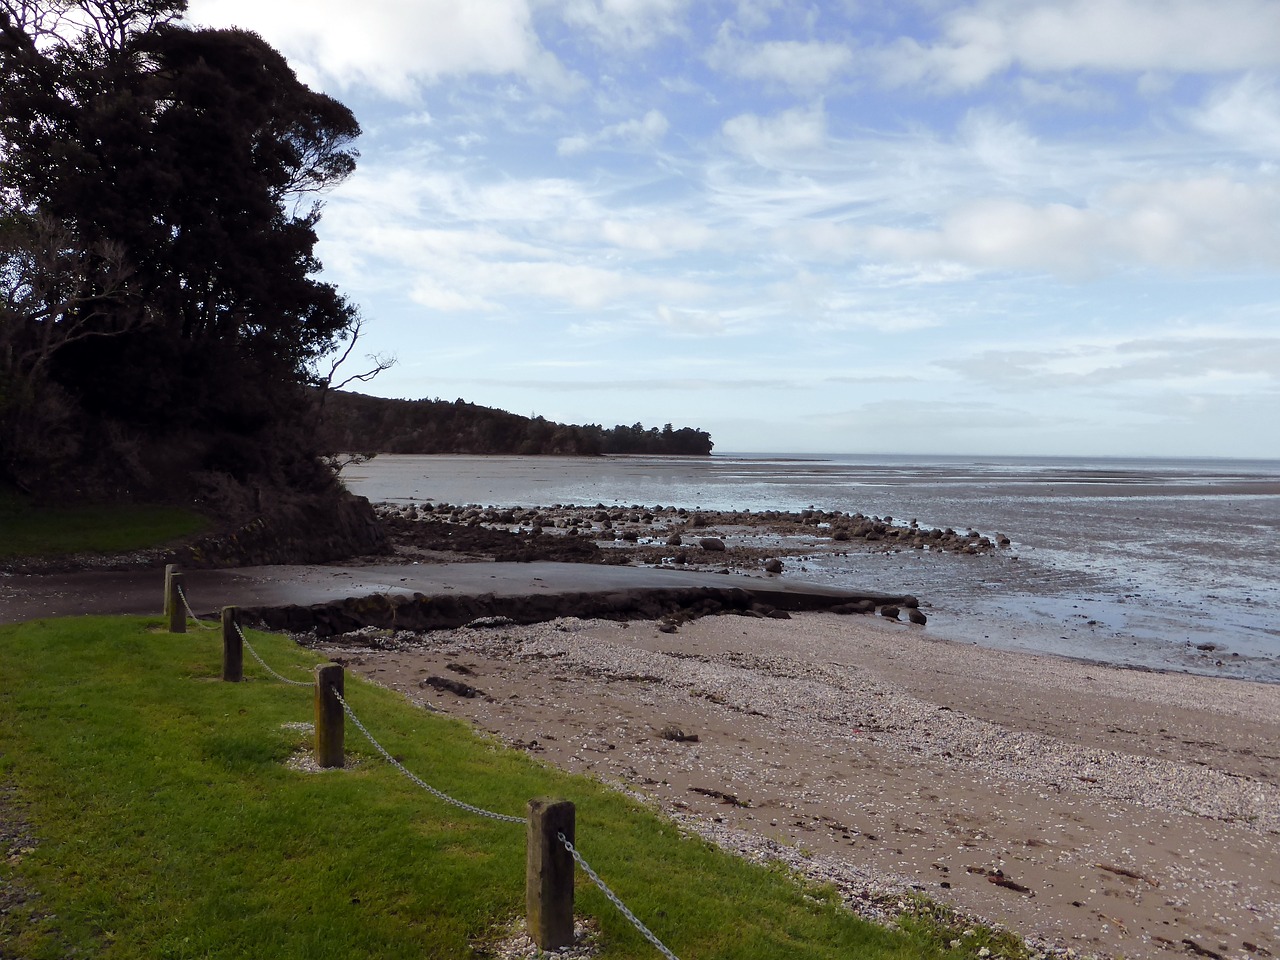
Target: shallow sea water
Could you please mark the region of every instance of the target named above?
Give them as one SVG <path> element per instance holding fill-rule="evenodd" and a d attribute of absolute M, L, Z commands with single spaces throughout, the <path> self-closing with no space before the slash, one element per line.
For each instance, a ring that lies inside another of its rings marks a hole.
<path fill-rule="evenodd" d="M 716 455 L 710 458 L 385 456 L 346 469 L 344 478 L 353 492 L 378 501 L 527 506 L 616 504 L 763 511 L 819 507 L 1008 535 L 1014 547 L 988 557 L 960 557 L 918 552 L 835 555 L 820 552 L 788 568 L 787 576 L 920 596 L 932 618 L 927 629 L 942 637 L 998 648 L 1025 649 L 1112 663 L 1280 682 L 1280 461 L 832 456 Z"/>

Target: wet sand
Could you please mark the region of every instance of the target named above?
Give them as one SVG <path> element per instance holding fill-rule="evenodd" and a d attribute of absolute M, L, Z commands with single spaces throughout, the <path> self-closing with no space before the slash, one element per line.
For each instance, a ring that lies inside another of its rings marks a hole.
<path fill-rule="evenodd" d="M 710 458 L 377 457 L 345 477 L 353 490 L 375 501 L 495 504 L 678 505 L 693 511 L 798 511 L 808 507 L 918 520 L 921 525 L 1008 534 L 1012 548 L 962 560 L 911 550 L 889 553 L 856 550 L 838 557 L 817 543 L 803 578 L 918 596 L 962 638 L 990 647 L 1027 650 L 1280 683 L 1280 583 L 1273 573 L 1280 548 L 1280 463 L 1264 462 L 958 457 L 786 457 L 717 455 Z M 1212 657 L 1199 656 L 1205 644 L 1213 644 Z"/>
<path fill-rule="evenodd" d="M 898 892 L 912 889 L 1013 930 L 1043 948 L 1137 958 L 1195 954 L 1245 958 L 1280 953 L 1280 686 L 1121 669 L 947 642 L 907 624 L 808 612 L 786 622 L 725 615 L 684 624 L 676 634 L 660 633 L 655 624 L 570 621 L 374 638 L 385 650 L 329 642 L 321 647 L 360 672 L 431 708 L 464 718 L 548 762 L 618 784 L 747 856 L 782 859 L 840 885 L 855 908 L 875 917 L 894 913 Z M 467 684 L 482 695 L 461 697 L 440 680 Z"/>

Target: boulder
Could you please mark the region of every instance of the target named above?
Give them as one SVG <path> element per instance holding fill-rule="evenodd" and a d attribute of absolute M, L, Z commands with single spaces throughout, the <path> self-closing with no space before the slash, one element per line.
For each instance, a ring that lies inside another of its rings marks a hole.
<path fill-rule="evenodd" d="M 881 607 L 879 612 L 881 616 L 891 619 L 898 620 L 900 613 L 899 607 L 892 605 L 887 605 Z"/>
<path fill-rule="evenodd" d="M 782 574 L 784 567 L 782 561 L 776 558 L 770 558 L 763 563 L 763 568 L 767 573 L 774 574 Z"/>
<path fill-rule="evenodd" d="M 725 552 L 726 546 L 722 539 L 714 537 L 708 537 L 699 539 L 699 545 L 704 551 L 719 552 Z"/>

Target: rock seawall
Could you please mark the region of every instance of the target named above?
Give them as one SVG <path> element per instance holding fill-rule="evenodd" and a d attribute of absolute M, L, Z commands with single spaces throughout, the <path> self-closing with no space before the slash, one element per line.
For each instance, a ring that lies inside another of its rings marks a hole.
<path fill-rule="evenodd" d="M 246 607 L 241 612 L 246 618 L 263 623 L 267 628 L 326 637 L 349 633 L 367 627 L 418 632 L 460 627 L 484 618 L 503 618 L 514 623 L 528 624 L 568 617 L 617 620 L 663 620 L 670 624 L 712 615 L 731 613 L 749 616 L 787 618 L 788 611 L 823 610 L 844 614 L 869 613 L 885 605 L 914 603 L 914 598 L 866 594 L 859 600 L 849 596 L 769 592 L 766 600 L 741 587 L 691 587 L 658 589 L 646 588 L 598 592 L 570 592 L 511 596 L 490 594 L 447 596 L 373 594 L 306 606 Z"/>
<path fill-rule="evenodd" d="M 213 568 L 279 564 L 322 563 L 358 556 L 384 553 L 390 548 L 386 532 L 367 499 L 344 494 L 331 494 L 317 497 L 300 498 L 280 504 L 269 514 L 255 518 L 230 534 L 207 537 L 173 552 L 173 561 L 192 568 Z"/>

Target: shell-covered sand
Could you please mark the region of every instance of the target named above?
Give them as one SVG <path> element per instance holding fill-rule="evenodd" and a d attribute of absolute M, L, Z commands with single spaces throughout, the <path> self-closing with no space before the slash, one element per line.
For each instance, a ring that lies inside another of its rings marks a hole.
<path fill-rule="evenodd" d="M 806 614 L 787 621 L 728 616 L 697 620 L 666 634 L 656 624 L 569 620 L 530 626 L 500 625 L 323 645 L 350 667 L 434 709 L 462 717 L 554 765 L 599 777 L 646 797 L 702 834 L 753 858 L 777 858 L 841 886 L 854 909 L 882 919 L 894 912 L 898 892 L 913 890 L 1015 931 L 1037 947 L 1133 958 L 1196 954 L 1240 958 L 1280 954 L 1280 686 L 1122 669 L 946 642 L 931 631 L 877 618 Z M 473 687 L 479 695 L 461 696 L 440 679 Z"/>

